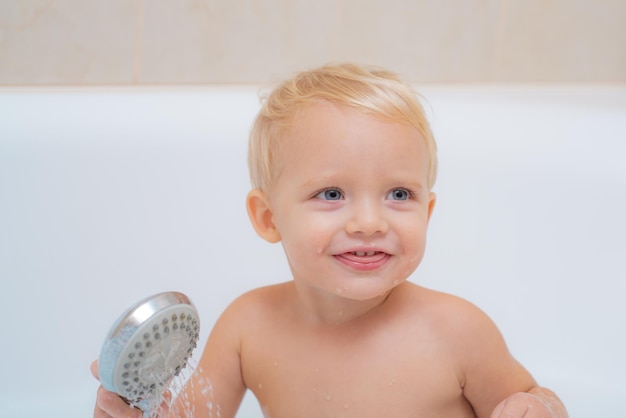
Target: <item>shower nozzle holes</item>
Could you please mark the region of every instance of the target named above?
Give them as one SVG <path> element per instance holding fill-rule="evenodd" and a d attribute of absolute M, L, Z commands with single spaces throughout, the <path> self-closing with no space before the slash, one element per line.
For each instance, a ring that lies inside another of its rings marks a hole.
<path fill-rule="evenodd" d="M 131 404 L 138 405 L 145 411 L 154 407 L 153 402 L 158 401 L 163 391 L 171 381 L 187 364 L 199 337 L 199 325 L 197 311 L 185 295 L 175 292 L 166 292 L 143 300 L 126 311 L 112 327 L 102 348 L 99 364 L 99 370 L 102 384 L 105 388 L 122 396 Z"/>

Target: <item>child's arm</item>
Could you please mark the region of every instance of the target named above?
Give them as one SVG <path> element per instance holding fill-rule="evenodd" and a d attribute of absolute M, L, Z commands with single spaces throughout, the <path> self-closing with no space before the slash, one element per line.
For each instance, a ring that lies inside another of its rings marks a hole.
<path fill-rule="evenodd" d="M 225 418 L 234 417 L 239 407 L 246 389 L 242 376 L 240 360 L 240 322 L 235 302 L 222 315 L 215 325 L 208 340 L 196 371 L 191 380 L 191 384 L 187 384 L 183 393 L 179 395 L 177 405 L 189 401 L 188 394 L 192 394 L 191 399 L 195 407 L 195 413 L 190 416 L 201 416 L 209 418 L 218 417 Z M 184 413 L 175 416 L 187 417 Z"/>
<path fill-rule="evenodd" d="M 457 314 L 466 318 L 457 331 L 457 336 L 463 347 L 462 359 L 463 393 L 473 407 L 478 417 L 483 418 L 568 418 L 567 412 L 559 399 L 552 391 L 538 386 L 528 371 L 511 356 L 501 334 L 494 323 L 481 311 L 472 305 L 458 306 Z"/>
<path fill-rule="evenodd" d="M 197 368 L 188 382 L 172 403 L 164 401 L 158 414 L 158 418 L 188 418 L 199 416 L 210 418 L 217 417 L 225 418 L 234 417 L 245 392 L 245 387 L 241 374 L 239 352 L 239 319 L 231 305 L 216 323 L 207 342 L 206 346 Z M 122 398 L 100 386 L 98 390 L 94 412 L 94 418 L 140 418 L 144 415 L 139 409 L 133 408 L 124 402 Z M 98 378 L 97 361 L 90 366 L 94 377 Z"/>
<path fill-rule="evenodd" d="M 210 418 L 217 417 L 224 418 L 235 417 L 246 389 L 242 376 L 240 358 L 240 335 L 242 319 L 239 314 L 238 301 L 235 301 L 222 315 L 216 323 L 209 337 L 197 367 L 190 380 L 175 400 L 170 410 L 168 417 L 205 417 Z"/>

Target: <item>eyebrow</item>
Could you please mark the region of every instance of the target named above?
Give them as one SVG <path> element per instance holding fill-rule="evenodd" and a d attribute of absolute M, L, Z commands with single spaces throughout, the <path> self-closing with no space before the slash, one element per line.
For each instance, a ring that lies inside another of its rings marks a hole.
<path fill-rule="evenodd" d="M 340 181 L 336 180 L 336 176 L 320 176 L 308 180 L 300 184 L 299 187 L 304 188 L 315 188 L 320 187 L 323 185 L 340 187 Z M 405 187 L 410 189 L 415 192 L 419 192 L 428 191 L 428 189 L 422 181 L 409 180 L 409 181 L 398 178 L 393 178 L 386 181 L 393 187 Z"/>
<path fill-rule="evenodd" d="M 300 183 L 300 187 L 305 188 L 311 188 L 315 186 L 328 183 L 329 184 L 335 183 L 332 176 L 319 176 L 321 177 L 316 177 L 308 180 L 301 184 Z"/>

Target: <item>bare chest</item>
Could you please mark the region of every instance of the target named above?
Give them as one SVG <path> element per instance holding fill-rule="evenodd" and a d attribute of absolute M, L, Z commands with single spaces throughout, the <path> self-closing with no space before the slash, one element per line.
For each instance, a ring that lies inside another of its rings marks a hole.
<path fill-rule="evenodd" d="M 246 385 L 254 393 L 267 417 L 396 417 L 431 417 L 468 418 L 476 416 L 463 396 L 456 372 L 446 353 L 437 346 L 427 341 L 419 341 L 407 335 L 368 335 L 362 336 L 322 335 L 310 336 L 294 333 L 278 333 L 276 338 L 270 341 L 262 339 L 253 344 L 246 344 L 242 353 L 242 369 Z"/>

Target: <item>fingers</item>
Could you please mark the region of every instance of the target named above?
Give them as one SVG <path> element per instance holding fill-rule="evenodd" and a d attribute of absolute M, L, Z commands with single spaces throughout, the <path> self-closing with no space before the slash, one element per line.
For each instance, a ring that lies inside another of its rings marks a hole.
<path fill-rule="evenodd" d="M 491 415 L 491 418 L 499 418 L 503 409 L 504 409 L 505 403 L 505 401 L 504 401 L 499 404 L 496 407 L 493 411 Z"/>
<path fill-rule="evenodd" d="M 97 379 L 99 379 L 98 366 L 98 360 L 95 360 L 91 363 L 90 370 L 93 376 Z"/>
<path fill-rule="evenodd" d="M 121 397 L 114 393 L 106 390 L 104 387 L 100 386 L 97 392 L 96 404 L 94 410 L 94 418 L 143 418 L 143 413 L 139 409 L 129 406 Z M 92 375 L 97 379 L 99 379 L 98 368 L 98 360 L 91 362 L 90 368 Z"/>
<path fill-rule="evenodd" d="M 528 405 L 522 403 L 512 402 L 508 402 L 503 402 L 495 408 L 491 416 L 493 418 L 523 418 L 528 417 L 529 410 Z"/>
<path fill-rule="evenodd" d="M 172 394 L 170 390 L 164 392 L 162 396 L 163 402 L 161 403 L 159 407 L 159 411 L 158 415 L 159 417 L 163 416 L 167 416 L 170 410 L 170 407 L 172 403 Z"/>
<path fill-rule="evenodd" d="M 498 404 L 491 415 L 491 418 L 548 418 L 553 417 L 551 412 L 542 401 L 532 394 L 522 392 L 516 393 L 503 400 L 499 405 Z"/>
<path fill-rule="evenodd" d="M 142 418 L 143 414 L 139 409 L 130 406 L 120 397 L 116 394 L 107 390 L 100 386 L 97 393 L 96 405 L 94 411 L 94 418 Z"/>

